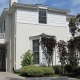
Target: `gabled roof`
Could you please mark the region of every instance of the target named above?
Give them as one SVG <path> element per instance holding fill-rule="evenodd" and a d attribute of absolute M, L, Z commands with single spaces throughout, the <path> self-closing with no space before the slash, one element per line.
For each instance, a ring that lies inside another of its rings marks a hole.
<path fill-rule="evenodd" d="M 34 36 L 30 36 L 29 39 L 37 38 L 44 37 L 48 37 L 51 38 L 49 37 L 56 38 L 55 36 L 46 34 L 44 33 L 42 33 L 42 34 Z"/>
<path fill-rule="evenodd" d="M 55 36 L 44 34 L 46 33 L 43 33 L 37 36 L 44 37 L 55 37 Z"/>

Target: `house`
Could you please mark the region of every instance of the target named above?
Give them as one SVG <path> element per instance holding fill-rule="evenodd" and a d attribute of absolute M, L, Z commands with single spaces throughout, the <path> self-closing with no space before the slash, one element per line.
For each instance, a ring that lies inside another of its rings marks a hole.
<path fill-rule="evenodd" d="M 10 2 L 9 9 L 5 8 L 2 13 L 0 19 L 0 70 L 8 72 L 12 72 L 14 70 L 21 68 L 21 58 L 22 54 L 29 50 L 34 51 L 35 53 L 35 59 L 36 65 L 46 65 L 46 61 L 45 56 L 42 51 L 41 46 L 40 44 L 39 46 L 40 35 L 47 35 L 56 36 L 57 40 L 57 41 L 62 40 L 68 41 L 67 40 L 69 39 L 70 35 L 68 26 L 69 20 L 67 19 L 69 10 L 57 9 L 49 7 L 49 6 L 37 4 L 36 5 L 20 4 L 19 5 L 18 0 L 10 0 Z M 59 55 L 55 54 L 56 53 L 58 52 L 55 50 L 54 57 L 53 58 L 53 64 L 55 65 L 60 64 L 59 61 L 58 56 Z"/>

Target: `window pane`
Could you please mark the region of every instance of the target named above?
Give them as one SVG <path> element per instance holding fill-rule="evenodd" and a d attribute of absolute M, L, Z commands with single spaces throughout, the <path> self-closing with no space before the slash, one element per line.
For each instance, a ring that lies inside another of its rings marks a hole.
<path fill-rule="evenodd" d="M 33 40 L 33 56 L 35 64 L 39 64 L 39 40 Z"/>
<path fill-rule="evenodd" d="M 46 19 L 47 21 L 46 14 L 46 9 L 39 9 L 39 23 L 45 23 L 46 24 L 47 23 Z"/>
<path fill-rule="evenodd" d="M 46 59 L 44 58 L 42 58 L 42 63 L 45 64 L 46 64 Z"/>

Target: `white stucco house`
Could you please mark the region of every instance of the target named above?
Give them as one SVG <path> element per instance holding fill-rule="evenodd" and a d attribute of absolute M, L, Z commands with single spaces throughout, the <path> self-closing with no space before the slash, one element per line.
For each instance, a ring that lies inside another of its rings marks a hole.
<path fill-rule="evenodd" d="M 39 43 L 40 35 L 44 33 L 45 34 L 49 35 L 56 36 L 57 40 L 57 41 L 62 40 L 68 41 L 67 40 L 69 39 L 70 35 L 68 25 L 69 21 L 69 17 L 70 17 L 68 14 L 69 10 L 58 9 L 52 8 L 48 6 L 37 4 L 36 5 L 20 4 L 19 5 L 18 0 L 10 0 L 10 2 L 9 9 L 5 8 L 2 13 L 0 19 L 0 70 L 8 72 L 12 72 L 14 68 L 14 70 L 21 68 L 21 58 L 22 54 L 29 50 L 34 51 L 36 53 L 35 56 L 35 60 L 37 65 L 46 64 L 46 62 L 44 54 L 42 52 L 41 46 L 37 43 Z M 57 58 L 56 49 L 53 57 L 54 61 L 53 64 L 55 65 L 60 64 L 59 61 L 58 56 Z"/>

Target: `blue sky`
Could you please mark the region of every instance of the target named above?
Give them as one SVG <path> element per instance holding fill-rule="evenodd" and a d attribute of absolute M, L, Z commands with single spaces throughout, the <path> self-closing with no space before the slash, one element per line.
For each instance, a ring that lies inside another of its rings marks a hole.
<path fill-rule="evenodd" d="M 80 0 L 18 0 L 19 3 L 28 4 L 42 4 L 47 5 L 54 8 L 65 9 L 69 9 L 70 11 L 70 13 L 68 14 L 74 15 L 78 15 L 76 14 L 80 13 Z M 4 8 L 8 8 L 9 6 L 9 0 L 0 0 L 0 14 L 1 14 Z"/>

